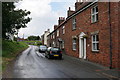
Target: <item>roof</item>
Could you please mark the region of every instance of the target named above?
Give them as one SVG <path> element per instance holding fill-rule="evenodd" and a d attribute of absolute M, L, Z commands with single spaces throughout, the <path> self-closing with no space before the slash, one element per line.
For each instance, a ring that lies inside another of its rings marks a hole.
<path fill-rule="evenodd" d="M 61 25 L 64 25 L 68 20 L 72 18 L 78 14 L 82 12 L 88 8 L 95 3 L 99 1 L 97 0 L 93 0 L 93 2 L 86 2 L 82 3 L 78 10 L 77 10 L 72 14 L 66 18 L 67 19 L 60 24 L 60 25 L 57 25 L 59 26 L 48 35 L 49 36 L 59 28 L 61 27 Z"/>

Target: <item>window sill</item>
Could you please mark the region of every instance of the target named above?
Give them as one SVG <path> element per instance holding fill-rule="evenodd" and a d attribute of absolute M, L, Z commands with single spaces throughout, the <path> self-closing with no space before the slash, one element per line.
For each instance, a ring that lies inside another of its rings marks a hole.
<path fill-rule="evenodd" d="M 71 49 L 74 51 L 76 51 L 76 49 Z"/>
<path fill-rule="evenodd" d="M 96 51 L 92 50 L 93 53 L 99 53 L 99 50 Z"/>
<path fill-rule="evenodd" d="M 98 20 L 95 22 L 91 22 L 91 24 L 94 24 L 100 22 Z"/>
<path fill-rule="evenodd" d="M 74 29 L 72 29 L 72 31 L 76 30 L 76 28 Z"/>

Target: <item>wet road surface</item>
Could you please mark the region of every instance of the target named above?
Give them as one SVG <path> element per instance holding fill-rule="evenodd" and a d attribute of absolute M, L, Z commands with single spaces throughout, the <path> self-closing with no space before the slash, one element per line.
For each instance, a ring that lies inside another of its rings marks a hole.
<path fill-rule="evenodd" d="M 38 47 L 36 46 L 31 46 L 21 54 L 17 59 L 14 64 L 14 68 L 12 69 L 14 69 L 12 75 L 13 73 L 13 78 L 104 78 L 106 77 L 102 75 L 92 69 L 93 68 L 95 67 L 92 67 L 86 65 L 88 64 L 84 65 L 86 64 L 83 65 L 81 61 L 80 63 L 80 60 L 77 60 L 72 58 L 68 56 L 63 56 L 63 59 L 62 60 L 54 59 L 49 59 L 45 58 L 44 53 L 39 53 L 38 51 Z"/>

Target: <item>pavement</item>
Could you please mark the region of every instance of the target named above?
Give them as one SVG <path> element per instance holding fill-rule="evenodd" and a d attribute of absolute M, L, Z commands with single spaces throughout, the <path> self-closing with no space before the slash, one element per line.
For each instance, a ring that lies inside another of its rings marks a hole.
<path fill-rule="evenodd" d="M 91 62 L 86 60 L 81 59 L 70 56 L 69 56 L 66 54 L 64 54 L 64 56 L 69 57 L 71 57 L 71 60 L 77 60 L 84 65 L 89 66 L 92 70 L 100 73 L 101 74 L 111 78 L 118 79 L 120 80 L 120 70 L 118 69 L 111 69 L 109 68 L 96 63 Z"/>
<path fill-rule="evenodd" d="M 3 80 L 7 80 L 5 78 L 22 78 L 46 78 L 44 79 L 52 78 L 56 79 L 61 78 L 66 80 L 67 79 L 78 80 L 85 79 L 92 80 L 90 79 L 100 80 L 104 80 L 104 78 L 108 80 L 118 80 L 119 78 L 119 71 L 114 69 L 110 69 L 106 67 L 88 61 L 73 57 L 69 56 L 65 54 L 63 54 L 63 58 L 62 60 L 56 59 L 49 59 L 45 58 L 45 57 L 44 53 L 39 53 L 38 51 L 38 47 L 36 46 L 32 46 L 32 44 L 29 48 L 24 51 L 12 62 L 11 63 L 3 74 Z"/>

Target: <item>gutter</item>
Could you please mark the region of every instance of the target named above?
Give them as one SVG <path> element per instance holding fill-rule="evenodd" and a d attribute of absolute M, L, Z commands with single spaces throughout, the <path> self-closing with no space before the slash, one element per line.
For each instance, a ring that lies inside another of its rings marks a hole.
<path fill-rule="evenodd" d="M 109 42 L 110 46 L 109 45 L 110 49 L 109 51 L 110 57 L 109 56 L 110 61 L 110 65 L 109 68 L 112 69 L 113 68 L 112 65 L 113 65 L 112 62 L 112 31 L 111 22 L 111 18 L 110 13 L 111 15 L 110 6 L 111 8 L 110 4 L 110 0 L 108 0 L 109 2 L 108 9 L 109 7 L 108 16 L 109 27 L 110 29 L 109 28 L 110 40 Z"/>
<path fill-rule="evenodd" d="M 75 16 L 83 11 L 88 8 L 95 3 L 99 1 L 100 0 L 93 0 L 95 1 L 85 7 L 81 9 L 77 12 L 69 17 L 67 18 L 69 19 Z"/>

